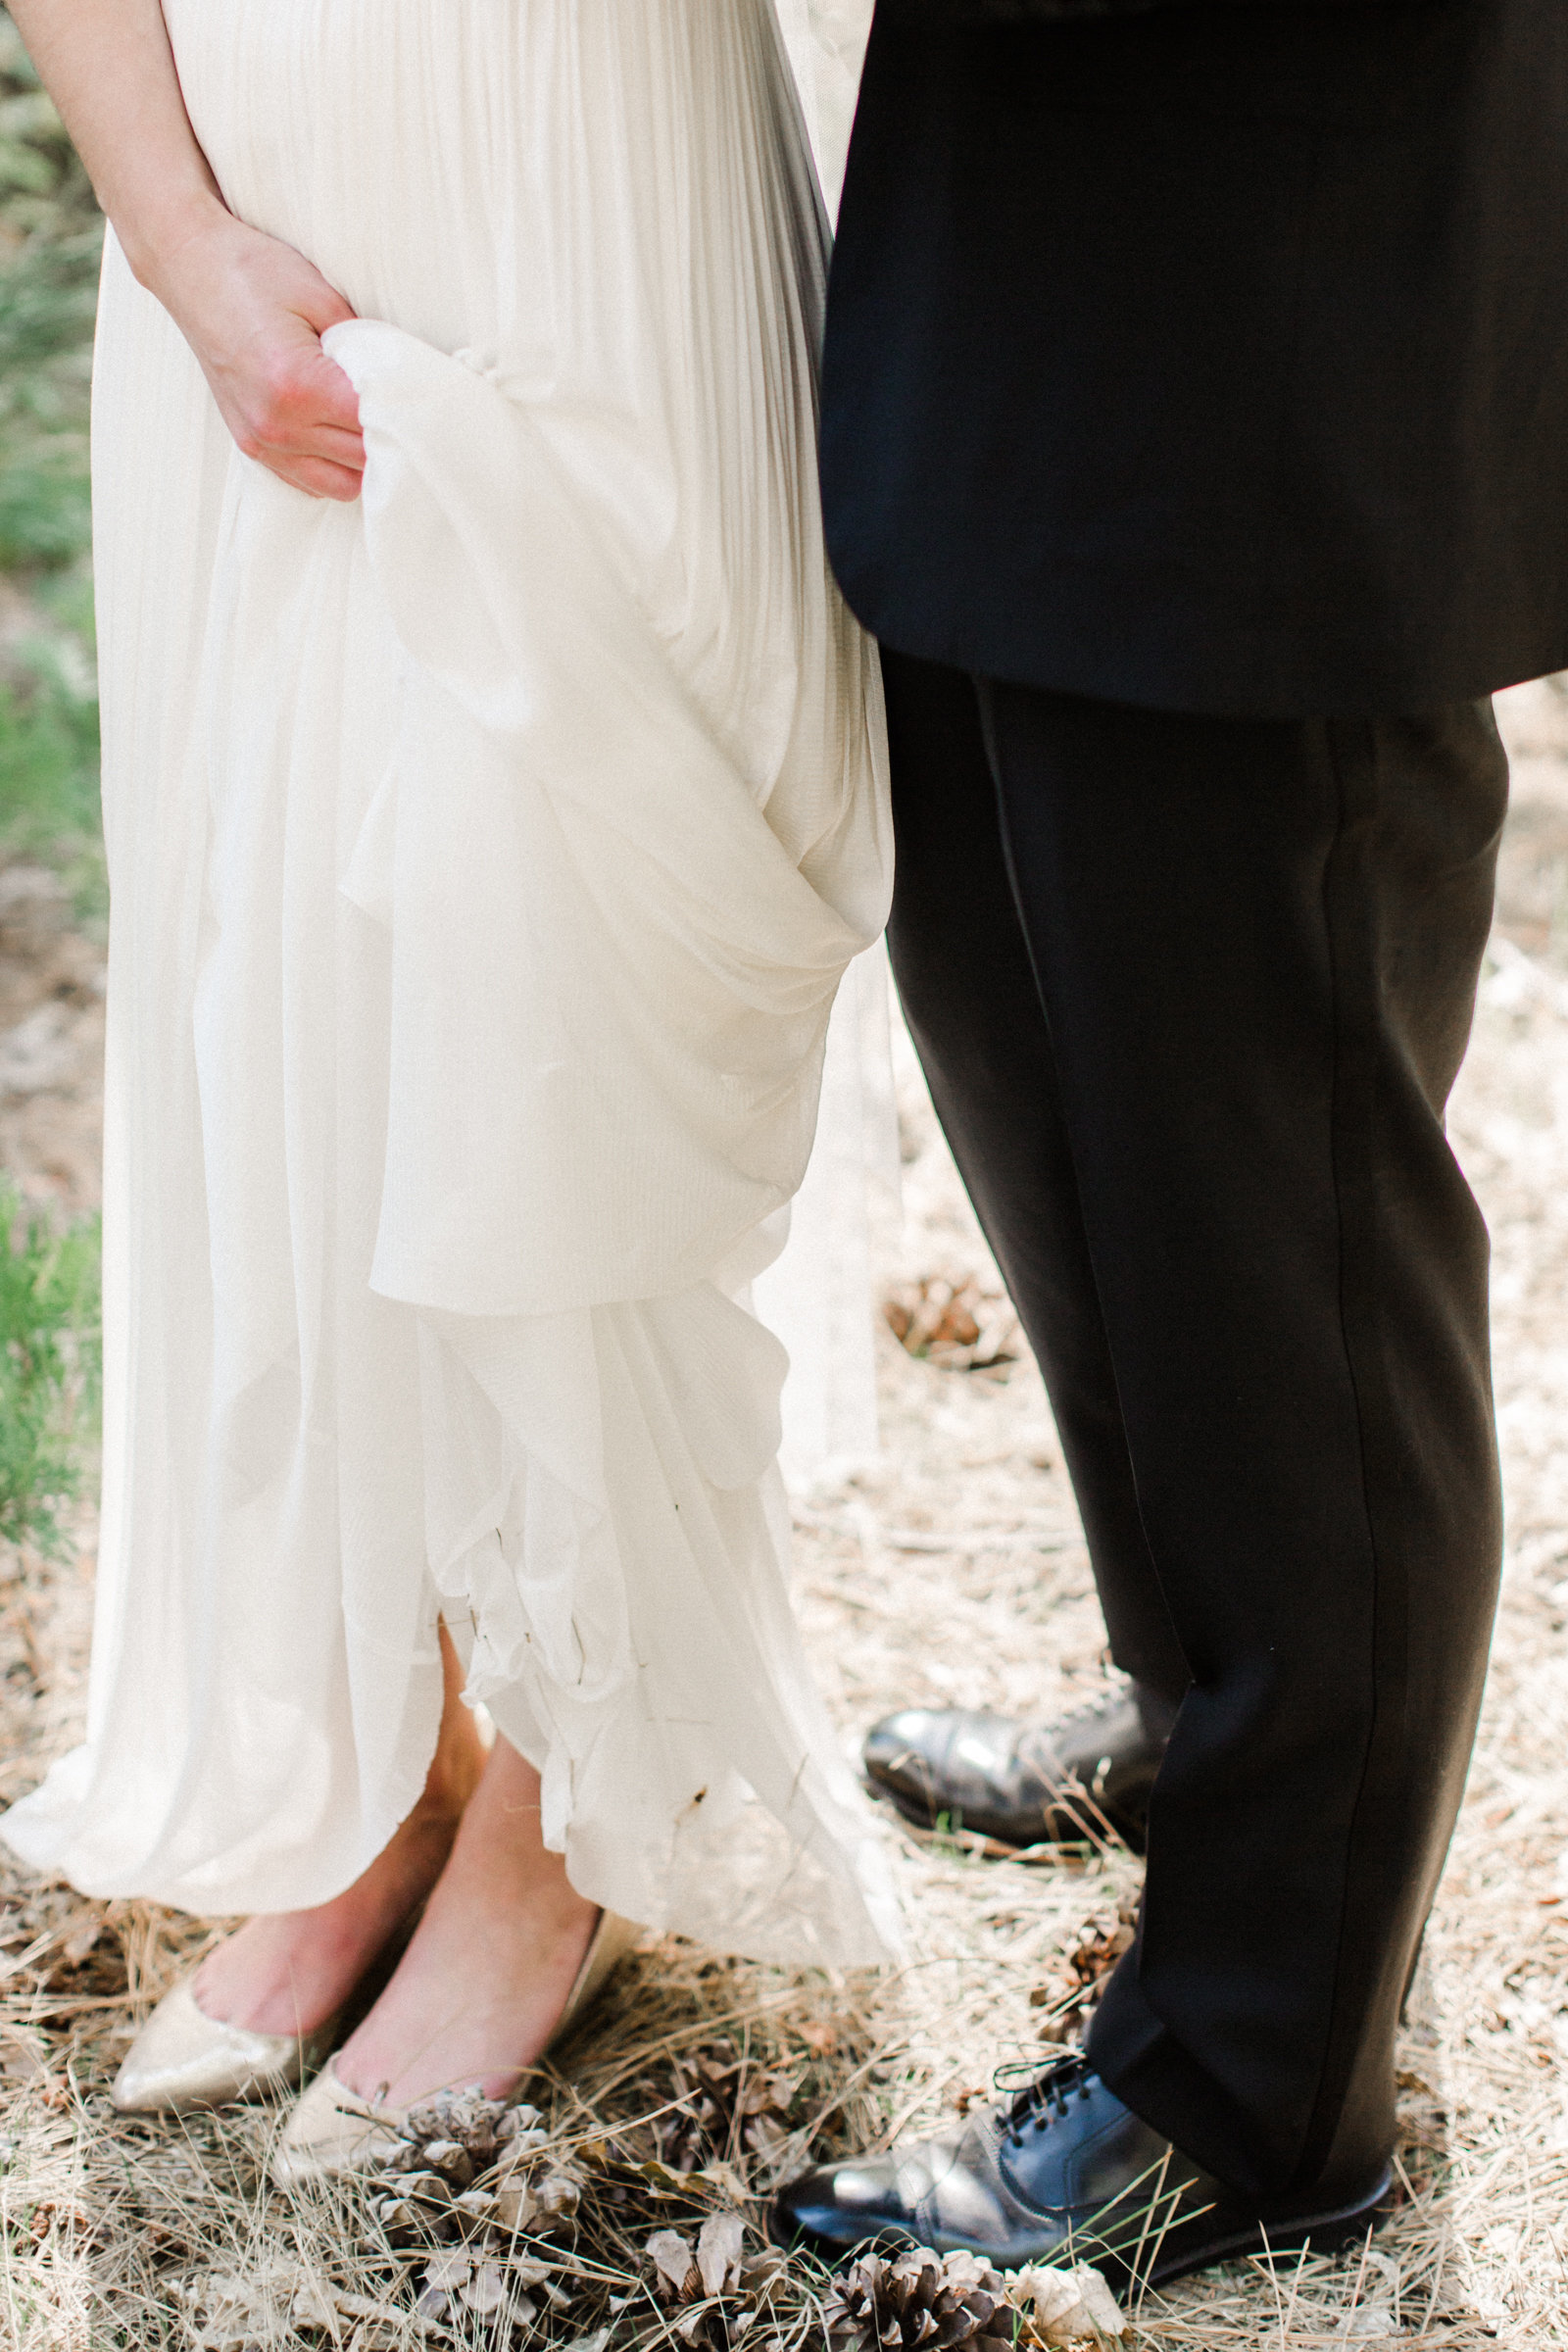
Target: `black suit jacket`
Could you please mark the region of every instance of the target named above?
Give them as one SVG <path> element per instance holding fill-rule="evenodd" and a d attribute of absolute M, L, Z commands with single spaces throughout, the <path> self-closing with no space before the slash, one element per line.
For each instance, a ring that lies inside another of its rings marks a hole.
<path fill-rule="evenodd" d="M 1127 14 L 1146 13 L 1163 7 L 1193 5 L 1193 0 L 885 0 L 891 15 L 902 20 L 951 24 L 985 23 L 1059 22 Z M 1391 0 L 1310 0 L 1317 8 L 1390 6 Z M 1292 5 L 1294 0 L 1220 0 L 1220 4 L 1248 8 L 1275 8 Z"/>
<path fill-rule="evenodd" d="M 1423 710 L 1568 664 L 1568 0 L 1394 0 L 1368 7 L 1181 5 L 1081 24 L 952 25 L 930 20 L 931 0 L 883 0 L 874 23 L 848 172 L 830 300 L 824 374 L 823 480 L 832 557 L 852 607 L 892 646 L 1003 678 L 1172 709 L 1287 716 Z"/>

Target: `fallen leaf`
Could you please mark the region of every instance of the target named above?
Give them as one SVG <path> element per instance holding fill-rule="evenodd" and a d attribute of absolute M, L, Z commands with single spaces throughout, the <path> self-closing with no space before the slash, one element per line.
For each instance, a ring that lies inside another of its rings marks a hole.
<path fill-rule="evenodd" d="M 691 2300 L 701 2288 L 701 2278 L 690 2239 L 682 2232 L 666 2230 L 654 2232 L 647 2241 L 646 2251 L 673 2294 L 685 2300 Z"/>
<path fill-rule="evenodd" d="M 697 2264 L 704 2292 L 710 2297 L 717 2297 L 739 2281 L 745 2224 L 738 2213 L 730 2212 L 710 2216 L 703 2224 L 697 2242 Z"/>
<path fill-rule="evenodd" d="M 1100 2272 L 1082 2264 L 1070 2270 L 1041 2265 L 1020 2271 L 1008 2281 L 1011 2298 L 1024 2314 L 1023 2341 L 1051 2348 L 1120 2341 L 1128 2331 L 1126 2322 Z"/>

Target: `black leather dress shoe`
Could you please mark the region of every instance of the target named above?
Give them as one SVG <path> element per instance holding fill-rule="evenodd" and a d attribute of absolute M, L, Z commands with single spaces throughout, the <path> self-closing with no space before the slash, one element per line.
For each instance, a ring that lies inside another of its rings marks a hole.
<path fill-rule="evenodd" d="M 905 1710 L 877 1722 L 865 1740 L 862 1759 L 871 1782 L 889 1794 L 904 1816 L 922 1827 L 960 1827 L 1012 1845 L 1099 1842 L 1113 1834 L 1141 1852 L 1146 1833 L 1150 1795 L 1177 1712 L 1175 1705 L 1134 1683 L 1055 1722 L 1022 1722 L 997 1714 L 965 1710 Z"/>
<path fill-rule="evenodd" d="M 1080 2054 L 1054 2063 L 1009 2104 L 974 2111 L 949 2132 L 869 2158 L 819 2168 L 785 2185 L 774 2208 L 775 2234 L 784 2242 L 803 2243 L 835 2265 L 866 2245 L 918 2244 L 940 2252 L 967 2249 L 1004 2270 L 1063 2259 L 1093 2263 L 1119 2288 L 1160 2284 L 1207 2265 L 1267 2250 L 1331 2249 L 1366 2231 L 1390 2183 L 1388 2167 L 1370 2167 L 1366 2177 L 1263 2205 L 1249 2204 L 1178 2151 L 1116 2098 Z"/>

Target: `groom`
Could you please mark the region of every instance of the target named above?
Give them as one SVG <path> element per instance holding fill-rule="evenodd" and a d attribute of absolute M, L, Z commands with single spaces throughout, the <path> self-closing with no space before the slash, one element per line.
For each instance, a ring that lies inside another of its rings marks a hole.
<path fill-rule="evenodd" d="M 1147 1817 L 1148 1882 L 1138 1940 L 1111 1980 L 1083 2053 L 944 2135 L 791 2182 L 779 2220 L 830 2256 L 877 2234 L 1031 2262 L 1064 2244 L 1158 2279 L 1252 2247 L 1333 2243 L 1366 2226 L 1389 2182 L 1396 2024 L 1459 1802 L 1481 1693 L 1500 1552 L 1482 1223 L 1443 1134 L 1488 929 L 1507 777 L 1488 692 L 1568 663 L 1568 9 L 1543 0 L 880 0 L 842 204 L 825 364 L 823 476 L 833 557 L 851 605 L 885 644 L 900 865 L 891 939 L 900 988 L 945 1126 L 1047 1377 L 1118 1659 L 1135 1683 L 1124 1720 L 1041 1740 L 1056 1765 L 1107 1738 L 1129 1770 L 1123 1811 Z M 906 1726 L 922 1785 L 1028 1810 L 1030 1755 L 994 1718 L 977 1746 L 931 1717 Z"/>

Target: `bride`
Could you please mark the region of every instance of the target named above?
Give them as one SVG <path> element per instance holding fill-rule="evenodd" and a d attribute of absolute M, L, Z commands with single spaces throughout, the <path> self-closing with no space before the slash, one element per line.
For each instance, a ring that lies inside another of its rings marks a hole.
<path fill-rule="evenodd" d="M 105 1231 L 107 1384 L 103 1535 L 87 1739 L 3 1825 L 16 1852 L 89 1891 L 250 1917 L 154 2012 L 116 2084 L 122 2108 L 172 2109 L 287 2086 L 330 2051 L 283 2134 L 284 2177 L 363 2163 L 409 2103 L 450 2084 L 505 2095 L 604 1981 L 631 1922 L 762 1957 L 858 1963 L 882 1949 L 882 1902 L 846 1770 L 807 1675 L 785 1597 L 778 1405 L 785 1356 L 750 1309 L 750 1282 L 777 1253 L 810 1146 L 826 1021 L 843 969 L 883 926 L 890 865 L 876 658 L 830 584 L 816 513 L 813 371 L 826 230 L 773 0 L 11 0 L 111 218 L 96 371 L 94 456 L 112 922 Z M 794 4 L 806 108 L 817 109 L 866 9 Z M 335 2052 L 333 2024 L 368 1972 L 402 1950 L 381 1997 Z"/>

